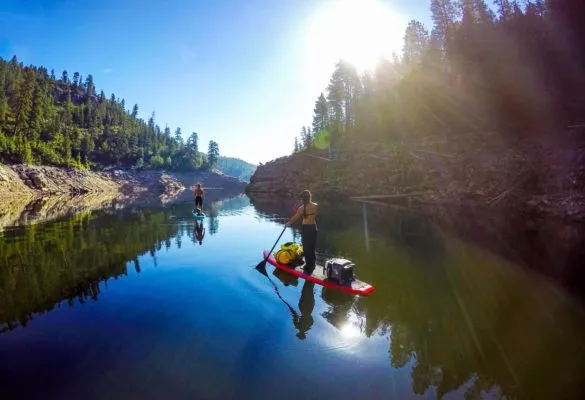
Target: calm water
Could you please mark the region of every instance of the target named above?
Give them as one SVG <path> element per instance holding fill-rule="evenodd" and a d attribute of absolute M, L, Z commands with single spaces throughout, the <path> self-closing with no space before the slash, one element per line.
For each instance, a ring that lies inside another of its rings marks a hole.
<path fill-rule="evenodd" d="M 320 257 L 343 256 L 355 261 L 359 278 L 378 287 L 370 297 L 355 297 L 278 274 L 268 263 L 268 278 L 252 268 L 261 260 L 261 250 L 269 248 L 282 229 L 284 214 L 254 207 L 245 196 L 206 206 L 205 234 L 201 243 L 195 239 L 190 203 L 165 208 L 94 212 L 59 221 L 6 230 L 0 234 L 0 384 L 3 398 L 115 399 L 138 398 L 369 399 L 502 398 L 552 399 L 579 398 L 585 383 L 585 314 L 561 290 L 487 252 L 449 236 L 416 217 L 404 215 L 384 219 L 356 204 L 320 212 L 318 245 Z M 280 242 L 299 238 L 298 232 L 288 229 Z"/>

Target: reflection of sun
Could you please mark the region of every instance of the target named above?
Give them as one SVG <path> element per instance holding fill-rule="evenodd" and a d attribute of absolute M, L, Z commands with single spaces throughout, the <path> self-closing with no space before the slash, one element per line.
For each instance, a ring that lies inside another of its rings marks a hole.
<path fill-rule="evenodd" d="M 347 338 L 356 338 L 360 336 L 361 334 L 360 330 L 355 324 L 348 322 L 347 322 L 341 327 L 340 332 L 342 337 Z"/>
<path fill-rule="evenodd" d="M 350 312 L 341 326 L 330 326 L 331 330 L 330 334 L 322 336 L 326 347 L 338 351 L 350 354 L 359 355 L 363 342 L 367 339 L 360 327 L 364 325 L 365 321 L 359 316 L 353 312 Z"/>
<path fill-rule="evenodd" d="M 373 69 L 380 58 L 391 58 L 393 50 L 400 54 L 406 22 L 387 5 L 380 0 L 329 0 L 313 13 L 308 23 L 306 34 L 306 55 L 314 67 L 326 64 L 329 69 L 341 58 L 353 64 L 361 72 L 369 69 Z"/>

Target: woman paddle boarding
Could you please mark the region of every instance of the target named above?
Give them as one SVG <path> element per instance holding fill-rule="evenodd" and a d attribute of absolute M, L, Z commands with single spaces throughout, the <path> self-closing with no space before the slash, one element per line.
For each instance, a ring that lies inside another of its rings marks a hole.
<path fill-rule="evenodd" d="M 302 238 L 301 238 L 305 260 L 305 265 L 303 269 L 305 273 L 311 275 L 315 268 L 316 254 L 316 245 L 317 233 L 316 216 L 318 204 L 313 202 L 311 192 L 308 190 L 304 190 L 301 194 L 302 205 L 298 207 L 295 214 L 286 224 L 287 227 L 292 226 L 298 219 L 302 217 Z"/>

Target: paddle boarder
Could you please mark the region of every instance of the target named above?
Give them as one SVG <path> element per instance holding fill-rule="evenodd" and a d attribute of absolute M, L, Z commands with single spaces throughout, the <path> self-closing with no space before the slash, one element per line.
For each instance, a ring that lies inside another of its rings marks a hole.
<path fill-rule="evenodd" d="M 298 219 L 302 217 L 302 223 L 301 238 L 305 260 L 305 265 L 303 269 L 305 273 L 311 275 L 315 268 L 316 254 L 316 246 L 317 232 L 316 217 L 318 206 L 318 204 L 312 201 L 312 193 L 308 190 L 303 190 L 300 197 L 302 202 L 302 205 L 298 207 L 295 214 L 286 224 L 287 227 L 292 226 Z"/>
<path fill-rule="evenodd" d="M 195 199 L 195 208 L 204 206 L 203 205 L 204 190 L 202 188 L 200 183 L 198 183 L 193 191 L 193 192 Z"/>

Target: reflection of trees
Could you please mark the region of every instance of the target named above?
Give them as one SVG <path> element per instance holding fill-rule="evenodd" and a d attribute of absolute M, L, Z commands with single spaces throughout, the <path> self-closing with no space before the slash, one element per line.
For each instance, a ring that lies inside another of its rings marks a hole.
<path fill-rule="evenodd" d="M 216 207 L 222 214 L 226 214 L 230 215 L 235 214 L 247 207 L 250 206 L 250 202 L 249 198 L 245 195 L 241 195 L 233 198 L 223 199 Z"/>
<path fill-rule="evenodd" d="M 218 232 L 219 226 L 219 218 L 217 217 L 209 217 L 208 220 L 208 227 L 210 235 L 213 235 Z"/>
<path fill-rule="evenodd" d="M 34 314 L 49 311 L 59 302 L 67 299 L 71 305 L 75 299 L 81 302 L 99 297 L 99 282 L 127 274 L 127 263 L 132 260 L 135 271 L 140 272 L 137 256 L 149 252 L 154 257 L 156 248 L 160 249 L 163 242 L 170 244 L 169 239 L 177 233 L 177 225 L 168 224 L 166 215 L 162 212 L 144 210 L 136 212 L 127 212 L 111 215 L 105 212 L 92 215 L 88 213 L 41 225 L 30 225 L 0 233 L 0 331 L 14 329 L 18 324 L 25 326 Z"/>

